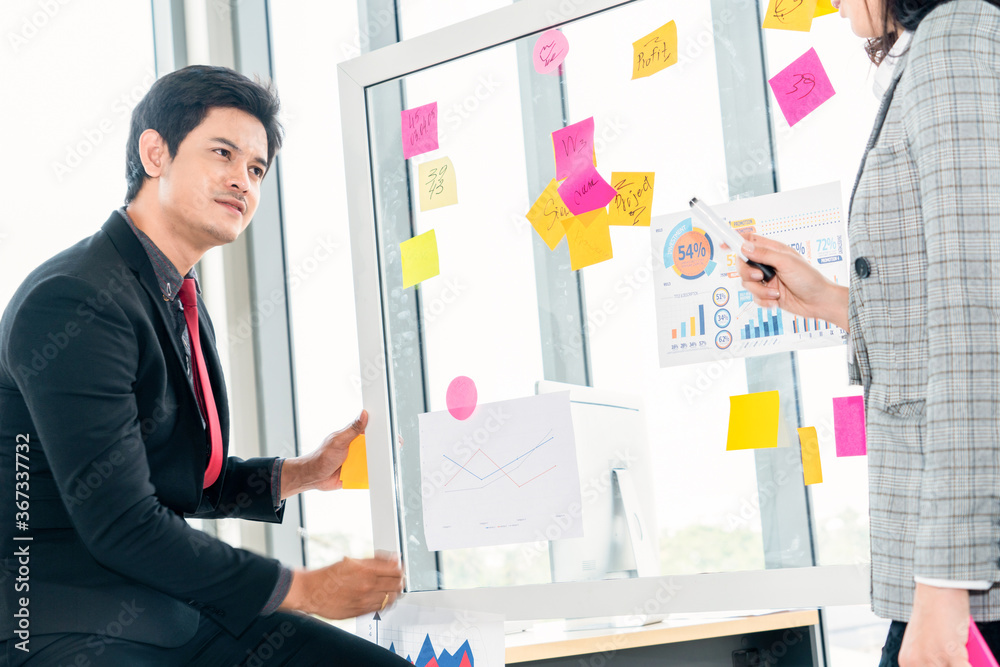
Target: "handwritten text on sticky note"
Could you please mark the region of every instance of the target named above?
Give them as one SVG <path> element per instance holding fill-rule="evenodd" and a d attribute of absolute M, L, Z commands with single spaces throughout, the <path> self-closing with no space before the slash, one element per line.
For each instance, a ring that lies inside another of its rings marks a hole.
<path fill-rule="evenodd" d="M 599 209 L 566 219 L 562 220 L 561 224 L 565 227 L 571 262 L 571 269 L 575 271 L 591 265 L 611 259 L 613 255 L 608 218 L 606 209 Z"/>
<path fill-rule="evenodd" d="M 851 397 L 833 398 L 833 410 L 837 457 L 866 455 L 866 446 L 864 400 L 862 396 L 849 396 Z"/>
<path fill-rule="evenodd" d="M 588 166 L 575 172 L 560 185 L 558 191 L 560 196 L 570 211 L 576 215 L 604 207 L 615 198 L 616 191 L 599 173 L 592 165 Z"/>
<path fill-rule="evenodd" d="M 804 485 L 809 485 L 823 482 L 817 433 L 815 427 L 803 427 L 798 429 L 801 451 L 801 457 L 803 468 Z"/>
<path fill-rule="evenodd" d="M 406 288 L 438 275 L 440 271 L 435 229 L 400 243 L 400 251 L 403 281 L 403 287 Z"/>
<path fill-rule="evenodd" d="M 556 164 L 556 179 L 562 180 L 568 177 L 575 171 L 592 163 L 594 154 L 594 117 L 587 119 L 560 129 L 552 133 L 553 145 Z"/>
<path fill-rule="evenodd" d="M 404 160 L 412 157 L 438 148 L 437 101 L 429 104 L 406 110 L 401 111 L 402 131 L 402 137 Z"/>
<path fill-rule="evenodd" d="M 533 61 L 535 69 L 538 73 L 547 74 L 556 72 L 566 57 L 569 49 L 569 43 L 564 34 L 559 29 L 553 29 L 545 32 L 536 41 L 533 52 Z"/>
<path fill-rule="evenodd" d="M 670 21 L 653 32 L 638 40 L 633 43 L 634 54 L 632 80 L 647 77 L 677 63 L 678 59 L 677 52 L 677 29 L 675 21 Z"/>
<path fill-rule="evenodd" d="M 553 178 L 526 215 L 536 231 L 549 248 L 553 251 L 565 234 L 565 230 L 560 221 L 573 216 L 558 194 L 558 182 Z"/>
<path fill-rule="evenodd" d="M 727 450 L 739 450 L 777 447 L 779 415 L 779 391 L 768 391 L 730 397 L 730 411 Z"/>
<path fill-rule="evenodd" d="M 610 224 L 625 226 L 649 226 L 651 218 L 653 191 L 655 177 L 653 172 L 613 172 L 611 182 L 616 194 L 610 206 Z"/>
<path fill-rule="evenodd" d="M 809 31 L 817 9 L 817 0 L 770 0 L 762 27 L 768 29 L 778 29 L 796 31 Z"/>
<path fill-rule="evenodd" d="M 789 125 L 793 126 L 833 96 L 835 92 L 815 49 L 811 49 L 769 80 L 770 87 Z"/>
<path fill-rule="evenodd" d="M 420 199 L 420 211 L 426 211 L 458 203 L 457 184 L 454 167 L 449 157 L 444 158 L 420 164 L 418 168 L 418 172 Z"/>

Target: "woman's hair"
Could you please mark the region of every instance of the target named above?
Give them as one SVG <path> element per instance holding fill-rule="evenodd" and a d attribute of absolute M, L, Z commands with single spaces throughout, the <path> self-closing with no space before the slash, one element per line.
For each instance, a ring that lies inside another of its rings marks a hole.
<path fill-rule="evenodd" d="M 914 31 L 920 23 L 933 9 L 952 0 L 883 0 L 883 9 L 881 18 L 882 24 L 882 36 L 867 40 L 866 51 L 872 62 L 877 65 L 882 62 L 899 36 L 895 29 L 897 24 L 906 30 Z M 992 3 L 1000 8 L 1000 0 L 983 0 Z"/>

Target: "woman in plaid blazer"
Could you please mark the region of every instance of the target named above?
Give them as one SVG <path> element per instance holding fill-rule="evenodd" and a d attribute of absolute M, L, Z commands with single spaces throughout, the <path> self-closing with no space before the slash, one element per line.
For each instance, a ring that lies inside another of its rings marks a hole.
<path fill-rule="evenodd" d="M 762 285 L 760 272 L 741 263 L 743 283 L 759 304 L 834 322 L 849 331 L 849 370 L 853 383 L 864 385 L 867 415 L 872 559 L 872 605 L 876 614 L 893 620 L 881 664 L 922 665 L 969 665 L 965 649 L 970 611 L 994 650 L 1000 656 L 1000 458 L 1000 5 L 999 0 L 832 0 L 859 36 L 869 38 L 869 54 L 881 68 L 893 68 L 853 193 L 849 216 L 849 236 L 854 265 L 849 288 L 828 282 L 789 247 L 755 235 L 743 247 L 747 258 L 775 266 L 778 277 Z"/>

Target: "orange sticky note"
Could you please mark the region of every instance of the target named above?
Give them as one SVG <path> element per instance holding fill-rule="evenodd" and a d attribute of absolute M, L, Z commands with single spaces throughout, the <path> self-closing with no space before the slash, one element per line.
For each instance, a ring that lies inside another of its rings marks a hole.
<path fill-rule="evenodd" d="M 553 178 L 526 215 L 536 231 L 549 248 L 553 251 L 565 234 L 565 228 L 560 222 L 573 216 L 559 195 L 558 190 L 559 182 Z"/>
<path fill-rule="evenodd" d="M 562 220 L 561 224 L 565 227 L 569 247 L 572 270 L 577 270 L 612 258 L 613 255 L 607 211 L 604 207 L 583 214 Z"/>
<path fill-rule="evenodd" d="M 439 258 L 435 230 L 431 230 L 401 243 L 400 248 L 403 282 L 403 287 L 407 288 L 439 274 Z"/>
<path fill-rule="evenodd" d="M 653 172 L 612 172 L 611 186 L 616 190 L 617 194 L 609 206 L 610 224 L 624 226 L 649 226 L 651 221 L 651 211 L 655 176 Z"/>
<path fill-rule="evenodd" d="M 800 441 L 803 470 L 804 484 L 809 485 L 823 482 L 817 433 L 815 427 L 803 427 L 797 429 Z"/>
<path fill-rule="evenodd" d="M 369 489 L 369 484 L 365 434 L 360 434 L 350 443 L 348 455 L 341 467 L 340 477 L 344 489 Z"/>
<path fill-rule="evenodd" d="M 817 0 L 770 0 L 762 27 L 768 29 L 777 29 L 808 32 L 811 28 L 812 21 L 816 14 L 817 8 Z"/>
<path fill-rule="evenodd" d="M 730 397 L 730 407 L 729 428 L 727 442 L 727 451 L 777 447 L 779 415 L 779 391 L 768 391 Z"/>
<path fill-rule="evenodd" d="M 814 18 L 838 12 L 838 9 L 833 7 L 831 0 L 818 0 Z"/>
<path fill-rule="evenodd" d="M 632 80 L 647 77 L 677 63 L 677 41 L 678 43 L 676 21 L 671 21 L 633 43 L 634 54 Z"/>

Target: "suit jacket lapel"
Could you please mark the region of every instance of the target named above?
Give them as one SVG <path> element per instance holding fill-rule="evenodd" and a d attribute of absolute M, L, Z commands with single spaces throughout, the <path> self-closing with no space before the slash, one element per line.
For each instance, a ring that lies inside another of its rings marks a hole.
<path fill-rule="evenodd" d="M 139 282 L 147 292 L 166 330 L 178 364 L 183 370 L 185 356 L 182 342 L 176 331 L 176 324 L 168 303 L 164 298 L 146 252 L 126 221 L 115 211 L 105 223 L 102 228 L 109 236 L 125 262 L 139 276 Z M 189 379 L 187 383 L 190 402 L 197 407 L 198 403 L 193 384 Z M 200 332 L 205 329 L 199 325 Z"/>
<path fill-rule="evenodd" d="M 876 117 L 875 123 L 864 153 L 853 187 L 849 205 L 848 221 L 849 222 L 855 195 L 870 151 L 878 140 L 894 95 L 896 88 L 905 67 L 905 62 L 900 62 L 897 66 L 897 70 L 883 96 L 879 111 Z"/>

